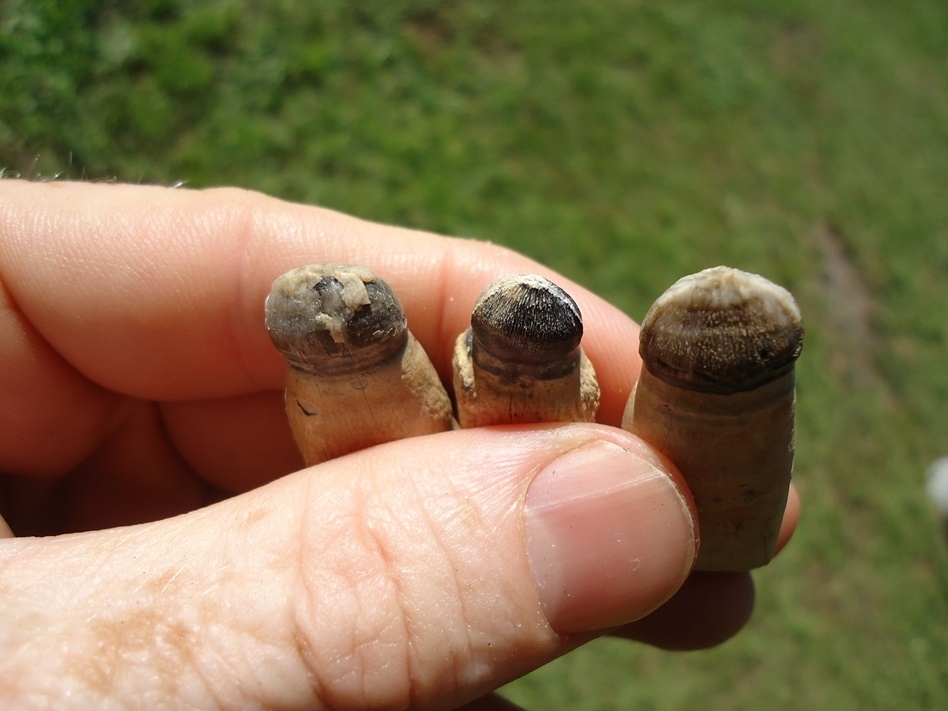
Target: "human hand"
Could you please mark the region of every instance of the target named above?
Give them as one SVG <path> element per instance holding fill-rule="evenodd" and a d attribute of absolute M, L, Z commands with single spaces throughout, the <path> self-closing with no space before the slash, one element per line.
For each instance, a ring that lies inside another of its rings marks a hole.
<path fill-rule="evenodd" d="M 591 293 L 502 248 L 374 224 L 237 190 L 192 191 L 108 185 L 0 181 L 0 465 L 4 476 L 0 509 L 17 534 L 82 533 L 0 541 L 0 707 L 113 707 L 450 708 L 510 708 L 490 691 L 606 631 L 671 649 L 712 645 L 734 634 L 751 614 L 753 590 L 748 574 L 689 574 L 696 544 L 689 494 L 668 465 L 635 437 L 615 428 L 638 372 L 636 324 Z M 485 285 L 502 274 L 527 271 L 549 275 L 573 294 L 585 318 L 584 348 L 596 367 L 602 391 L 600 424 L 464 430 L 391 443 L 303 470 L 282 410 L 284 364 L 263 327 L 263 302 L 273 278 L 292 267 L 312 262 L 363 262 L 390 283 L 404 304 L 411 327 L 447 383 L 454 338 L 468 325 L 471 305 Z M 780 541 L 790 538 L 800 506 L 792 491 Z"/>

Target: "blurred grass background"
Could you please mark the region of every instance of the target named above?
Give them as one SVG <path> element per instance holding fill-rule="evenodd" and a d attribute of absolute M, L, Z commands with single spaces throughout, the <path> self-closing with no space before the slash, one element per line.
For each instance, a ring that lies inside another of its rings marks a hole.
<path fill-rule="evenodd" d="M 807 340 L 800 367 L 797 479 L 806 507 L 794 545 L 772 566 L 757 573 L 758 611 L 745 633 L 714 650 L 675 655 L 603 639 L 504 689 L 508 697 L 535 709 L 832 708 L 934 708 L 948 705 L 948 564 L 936 520 L 924 496 L 925 466 L 948 449 L 948 350 L 948 5 L 941 0 L 837 0 L 676 1 L 590 0 L 319 2 L 232 0 L 0 0 L 0 169 L 8 176 L 247 186 L 290 199 L 322 204 L 366 218 L 503 242 L 591 287 L 638 319 L 655 296 L 682 274 L 722 262 L 764 274 L 794 291 L 806 316 Z"/>

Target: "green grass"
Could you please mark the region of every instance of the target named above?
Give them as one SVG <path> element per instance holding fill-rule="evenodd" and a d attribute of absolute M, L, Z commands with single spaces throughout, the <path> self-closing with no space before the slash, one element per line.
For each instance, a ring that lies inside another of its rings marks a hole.
<path fill-rule="evenodd" d="M 892 3 L 879 0 L 638 3 L 615 0 L 438 3 L 250 2 L 2 0 L 0 9 L 0 168 L 25 175 L 207 185 L 237 184 L 383 221 L 488 239 L 514 247 L 579 280 L 637 317 L 666 285 L 684 273 L 721 262 L 763 273 L 791 288 L 801 301 L 809 331 L 800 369 L 797 479 L 806 509 L 796 542 L 775 565 L 758 573 L 758 613 L 744 634 L 719 648 L 676 656 L 603 639 L 505 689 L 508 696 L 530 707 L 590 709 L 933 708 L 948 703 L 948 561 L 922 490 L 925 466 L 948 449 L 948 366 L 948 5 L 938 0 Z"/>

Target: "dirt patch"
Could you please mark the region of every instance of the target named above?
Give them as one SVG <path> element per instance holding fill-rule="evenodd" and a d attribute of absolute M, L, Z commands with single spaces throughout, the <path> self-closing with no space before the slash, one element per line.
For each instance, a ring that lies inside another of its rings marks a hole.
<path fill-rule="evenodd" d="M 829 365 L 845 382 L 854 385 L 865 385 L 879 378 L 874 363 L 876 341 L 872 325 L 873 300 L 871 290 L 855 267 L 848 253 L 843 235 L 833 226 L 824 222 L 815 224 L 812 230 L 821 255 L 821 268 L 819 276 L 819 291 L 825 312 L 829 338 L 833 346 Z"/>
<path fill-rule="evenodd" d="M 779 28 L 771 48 L 771 58 L 778 70 L 785 73 L 798 72 L 810 67 L 823 56 L 825 44 L 817 30 L 813 27 L 802 23 L 789 23 Z"/>

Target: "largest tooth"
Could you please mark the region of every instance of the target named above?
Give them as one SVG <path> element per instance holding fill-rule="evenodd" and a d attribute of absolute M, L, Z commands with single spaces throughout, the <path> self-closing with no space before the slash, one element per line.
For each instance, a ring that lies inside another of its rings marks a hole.
<path fill-rule="evenodd" d="M 773 556 L 788 495 L 794 457 L 795 362 L 802 348 L 803 330 L 800 312 L 791 294 L 763 277 L 727 267 L 716 267 L 682 278 L 657 299 L 643 319 L 639 348 L 644 367 L 625 412 L 622 426 L 662 451 L 684 476 L 696 501 L 701 541 L 695 569 L 743 571 L 767 564 Z"/>

